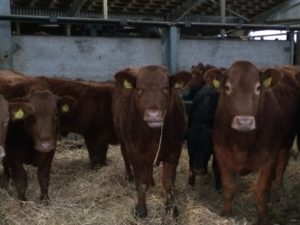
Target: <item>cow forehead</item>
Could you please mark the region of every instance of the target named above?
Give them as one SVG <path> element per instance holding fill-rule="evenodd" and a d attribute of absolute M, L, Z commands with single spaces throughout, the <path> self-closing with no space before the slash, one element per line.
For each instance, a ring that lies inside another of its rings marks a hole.
<path fill-rule="evenodd" d="M 164 87 L 168 86 L 169 82 L 169 78 L 168 74 L 164 71 L 159 70 L 155 70 L 153 71 L 140 71 L 140 72 L 137 78 L 137 87 L 147 88 Z"/>
<path fill-rule="evenodd" d="M 1 94 L 0 96 L 0 119 L 7 118 L 9 113 L 8 107 L 8 103 Z"/>
<path fill-rule="evenodd" d="M 231 85 L 236 85 L 240 86 L 245 87 L 255 86 L 260 79 L 259 74 L 259 72 L 255 66 L 250 64 L 251 65 L 247 64 L 248 65 L 236 65 L 231 68 L 230 69 L 227 73 L 227 81 L 231 83 Z"/>
<path fill-rule="evenodd" d="M 57 96 L 48 91 L 38 91 L 33 93 L 28 97 L 30 103 L 35 106 L 36 113 L 37 112 L 49 112 L 57 108 Z"/>

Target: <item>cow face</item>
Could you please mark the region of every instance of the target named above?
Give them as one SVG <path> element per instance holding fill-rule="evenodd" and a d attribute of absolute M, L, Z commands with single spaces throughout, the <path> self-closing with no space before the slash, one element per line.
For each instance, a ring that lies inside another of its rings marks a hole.
<path fill-rule="evenodd" d="M 0 95 L 0 159 L 1 159 L 5 156 L 5 152 L 4 148 L 7 131 L 9 120 L 23 119 L 25 118 L 33 112 L 33 107 L 27 103 L 21 102 L 10 103 L 6 101 L 2 95 Z"/>
<path fill-rule="evenodd" d="M 46 90 L 39 90 L 33 92 L 22 98 L 27 102 L 34 107 L 34 111 L 25 121 L 25 126 L 27 131 L 34 140 L 34 147 L 37 151 L 44 152 L 49 152 L 55 150 L 56 146 L 56 140 L 59 127 L 59 118 L 63 113 L 67 113 L 71 111 L 75 104 L 75 100 L 69 96 L 59 97 Z"/>
<path fill-rule="evenodd" d="M 206 81 L 220 91 L 220 102 L 221 100 L 224 108 L 224 113 L 227 113 L 231 119 L 231 127 L 238 131 L 244 132 L 254 130 L 256 127 L 256 122 L 255 118 L 257 113 L 259 104 L 265 91 L 269 88 L 273 87 L 281 77 L 281 72 L 276 69 L 268 69 L 262 72 L 257 69 L 252 63 L 245 61 L 237 61 L 225 72 L 215 69 L 210 70 L 204 75 Z"/>
<path fill-rule="evenodd" d="M 139 115 L 147 125 L 151 128 L 158 128 L 162 126 L 164 119 L 166 113 L 169 105 L 172 93 L 177 89 L 182 89 L 188 82 L 191 78 L 191 73 L 183 71 L 173 76 L 169 76 L 167 72 L 164 68 L 157 66 L 148 66 L 135 70 L 129 69 L 119 72 L 114 76 L 118 84 L 122 86 L 127 91 L 133 92 L 136 103 L 137 110 Z"/>

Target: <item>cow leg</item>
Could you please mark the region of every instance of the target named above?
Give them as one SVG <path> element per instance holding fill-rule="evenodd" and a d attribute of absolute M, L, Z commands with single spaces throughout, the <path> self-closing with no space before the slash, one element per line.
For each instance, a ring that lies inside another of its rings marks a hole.
<path fill-rule="evenodd" d="M 288 164 L 289 158 L 289 153 L 290 153 L 288 149 L 281 149 L 278 154 L 277 159 L 276 171 L 275 184 L 282 188 L 283 184 L 283 181 L 284 173 Z"/>
<path fill-rule="evenodd" d="M 37 174 L 41 192 L 40 200 L 47 203 L 49 200 L 49 196 L 48 191 L 50 176 L 50 170 L 52 161 L 54 154 L 54 152 L 49 153 L 43 154 L 41 162 L 38 167 L 38 171 Z"/>
<path fill-rule="evenodd" d="M 224 195 L 224 204 L 221 216 L 228 216 L 231 214 L 232 210 L 232 203 L 236 193 L 237 187 L 236 181 L 237 177 L 234 171 L 231 170 L 222 164 L 219 164 L 220 168 L 221 172 L 222 170 L 221 176 L 222 184 Z"/>
<path fill-rule="evenodd" d="M 4 170 L 3 185 L 4 188 L 7 188 L 8 186 L 9 181 L 11 177 L 10 170 L 10 165 L 7 157 L 4 157 L 2 161 L 3 166 Z"/>
<path fill-rule="evenodd" d="M 133 162 L 134 168 L 134 172 L 136 179 L 136 183 L 138 195 L 138 202 L 136 206 L 135 207 L 135 215 L 141 218 L 145 218 L 147 216 L 146 197 L 146 193 L 148 189 L 150 182 L 151 184 L 152 176 L 151 172 L 152 170 L 152 164 L 147 164 L 143 162 L 135 162 L 134 164 Z"/>
<path fill-rule="evenodd" d="M 89 155 L 90 160 L 92 169 L 93 169 L 107 165 L 107 157 L 108 143 L 102 139 L 96 136 L 84 136 L 85 141 Z"/>
<path fill-rule="evenodd" d="M 163 167 L 162 178 L 161 178 L 164 189 L 165 189 L 166 199 L 165 208 L 166 206 L 166 213 L 170 213 L 171 209 L 173 213 L 173 217 L 177 217 L 178 216 L 178 212 L 174 199 L 174 186 L 176 174 L 176 163 L 163 162 Z"/>
<path fill-rule="evenodd" d="M 133 178 L 132 172 L 130 166 L 129 160 L 127 156 L 126 148 L 124 143 L 121 142 L 121 151 L 124 162 L 126 173 L 127 178 L 129 182 L 133 182 L 134 179 Z"/>
<path fill-rule="evenodd" d="M 256 201 L 258 214 L 258 225 L 269 225 L 270 223 L 269 216 L 268 218 L 267 206 L 269 198 L 270 191 L 272 179 L 272 170 L 269 168 L 263 168 L 258 172 L 256 180 L 254 184 L 254 193 Z"/>
<path fill-rule="evenodd" d="M 192 157 L 190 154 L 189 163 L 189 175 L 188 184 L 193 187 L 195 184 L 195 179 L 196 175 L 193 170 L 193 164 Z"/>
<path fill-rule="evenodd" d="M 213 158 L 212 167 L 213 169 L 215 181 L 215 187 L 216 191 L 221 191 L 222 187 L 221 178 L 220 169 L 216 160 L 214 156 Z"/>
<path fill-rule="evenodd" d="M 12 169 L 11 167 L 12 177 L 13 178 L 18 194 L 18 198 L 23 201 L 27 201 L 26 195 L 27 183 L 27 174 L 21 162 L 12 162 Z"/>

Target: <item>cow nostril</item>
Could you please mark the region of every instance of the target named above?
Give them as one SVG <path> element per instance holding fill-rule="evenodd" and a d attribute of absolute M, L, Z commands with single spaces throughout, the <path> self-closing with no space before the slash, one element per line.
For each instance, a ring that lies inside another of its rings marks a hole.
<path fill-rule="evenodd" d="M 232 122 L 232 128 L 243 131 L 250 130 L 251 130 L 255 129 L 256 125 L 255 124 L 255 118 L 252 116 L 235 116 Z"/>
<path fill-rule="evenodd" d="M 145 114 L 145 118 L 149 120 L 161 120 L 162 118 L 162 114 L 160 110 L 146 110 Z"/>

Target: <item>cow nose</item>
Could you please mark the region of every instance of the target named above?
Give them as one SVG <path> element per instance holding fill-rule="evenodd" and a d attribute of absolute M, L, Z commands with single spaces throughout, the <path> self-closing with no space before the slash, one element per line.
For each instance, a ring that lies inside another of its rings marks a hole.
<path fill-rule="evenodd" d="M 254 130 L 256 128 L 256 124 L 255 119 L 253 116 L 235 116 L 233 119 L 232 124 L 232 128 L 238 130 L 238 131 L 242 131 L 244 132 Z"/>
<path fill-rule="evenodd" d="M 4 158 L 6 154 L 5 151 L 6 150 L 2 147 L 4 146 L 0 146 L 0 159 Z"/>
<path fill-rule="evenodd" d="M 155 122 L 161 121 L 163 120 L 162 115 L 162 114 L 161 110 L 149 110 L 149 109 L 145 111 L 145 115 L 144 118 L 146 121 Z"/>
<path fill-rule="evenodd" d="M 56 147 L 54 142 L 52 141 L 44 141 L 40 142 L 39 144 L 37 144 L 36 148 L 38 151 L 45 152 L 49 152 L 55 149 Z"/>

